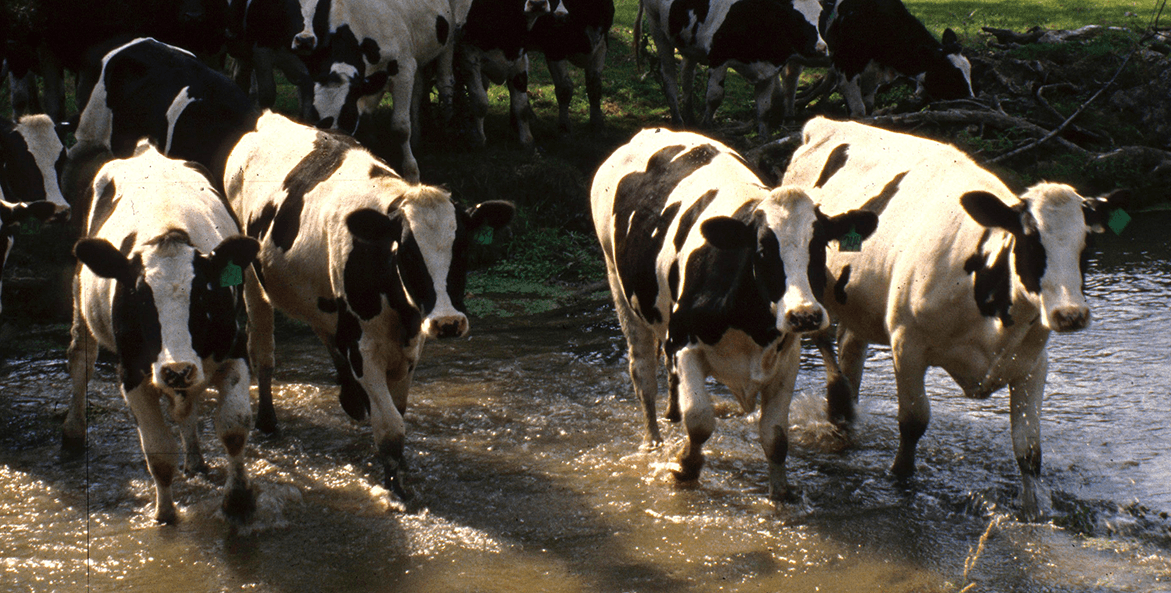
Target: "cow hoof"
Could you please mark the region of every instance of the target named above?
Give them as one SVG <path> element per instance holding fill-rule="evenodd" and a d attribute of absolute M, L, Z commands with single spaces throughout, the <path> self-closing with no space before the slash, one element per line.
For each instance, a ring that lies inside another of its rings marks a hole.
<path fill-rule="evenodd" d="M 694 459 L 680 459 L 679 462 L 680 469 L 671 471 L 673 476 L 677 482 L 693 482 L 698 480 L 704 463 L 704 457 L 701 455 Z"/>
<path fill-rule="evenodd" d="M 661 438 L 657 439 L 649 436 L 643 438 L 643 440 L 639 448 L 640 452 L 648 452 L 657 450 L 661 448 L 663 444 Z"/>
<path fill-rule="evenodd" d="M 275 419 L 267 420 L 258 418 L 255 428 L 265 436 L 270 437 L 276 437 L 280 435 L 280 429 L 278 424 Z"/>
<path fill-rule="evenodd" d="M 787 487 L 783 489 L 774 489 L 770 488 L 769 497 L 772 500 L 779 503 L 793 504 L 801 501 L 801 494 L 798 489 L 791 487 Z"/>
<path fill-rule="evenodd" d="M 668 421 L 673 423 L 677 423 L 681 421 L 682 417 L 679 409 L 673 409 L 669 408 L 663 417 Z"/>
<path fill-rule="evenodd" d="M 184 470 L 185 474 L 189 477 L 199 475 L 203 475 L 205 476 L 210 474 L 210 466 L 201 457 L 196 461 L 189 461 L 185 463 Z"/>
<path fill-rule="evenodd" d="M 231 490 L 226 494 L 222 504 L 222 510 L 226 518 L 233 523 L 238 524 L 246 523 L 255 511 L 255 499 L 253 491 L 249 488 L 239 488 Z"/>
<path fill-rule="evenodd" d="M 165 525 L 173 525 L 177 523 L 179 519 L 177 511 L 173 505 L 164 509 L 160 509 L 156 512 L 155 519 L 158 524 Z"/>
<path fill-rule="evenodd" d="M 78 437 L 63 434 L 61 451 L 63 459 L 70 460 L 79 458 L 84 455 L 86 448 L 86 441 L 84 436 Z"/>

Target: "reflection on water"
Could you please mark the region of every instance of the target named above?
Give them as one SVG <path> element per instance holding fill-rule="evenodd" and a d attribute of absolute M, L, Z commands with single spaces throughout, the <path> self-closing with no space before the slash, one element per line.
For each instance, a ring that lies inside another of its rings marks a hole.
<path fill-rule="evenodd" d="M 790 478 L 803 492 L 799 503 L 775 505 L 766 499 L 767 472 L 752 416 L 744 417 L 730 398 L 718 398 L 719 419 L 700 486 L 676 488 L 665 471 L 685 435 L 665 422 L 667 447 L 640 454 L 641 418 L 626 376 L 624 345 L 606 299 L 586 300 L 572 308 L 530 318 L 479 320 L 466 340 L 429 344 L 407 412 L 408 484 L 416 496 L 403 510 L 379 484 L 382 475 L 371 458 L 369 426 L 352 423 L 338 406 L 328 358 L 308 331 L 290 329 L 279 344 L 277 405 L 283 432 L 273 439 L 252 434 L 248 467 L 258 492 L 258 514 L 246 528 L 233 529 L 217 511 L 226 465 L 208 419 L 201 431 L 212 473 L 180 480 L 174 488 L 182 523 L 170 528 L 152 524 L 152 488 L 129 414 L 118 395 L 109 363 L 100 364 L 89 404 L 89 455 L 83 460 L 60 460 L 57 444 L 68 384 L 61 351 L 29 361 L 7 360 L 0 383 L 0 571 L 5 590 L 41 590 L 504 591 L 957 591 L 972 583 L 976 591 L 1155 591 L 1171 589 L 1171 453 L 1168 427 L 1171 265 L 1156 232 L 1169 222 L 1136 221 L 1124 239 L 1109 240 L 1086 281 L 1095 322 L 1086 332 L 1053 337 L 1043 432 L 1046 475 L 1055 493 L 1056 520 L 1027 526 L 1013 521 L 1018 474 L 1011 452 L 1005 392 L 983 401 L 964 399 L 941 371 L 929 374 L 933 421 L 920 446 L 920 475 L 906 488 L 885 477 L 898 438 L 889 354 L 879 348 L 868 362 L 856 447 L 842 454 L 821 442 L 821 373 L 815 353 L 805 352 L 793 414 L 798 445 L 790 456 Z"/>

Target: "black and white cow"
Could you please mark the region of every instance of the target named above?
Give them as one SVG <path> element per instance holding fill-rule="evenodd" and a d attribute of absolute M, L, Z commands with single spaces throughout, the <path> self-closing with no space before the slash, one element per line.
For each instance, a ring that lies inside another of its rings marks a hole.
<path fill-rule="evenodd" d="M 906 8 L 900 0 L 829 0 L 823 16 L 823 28 L 834 68 L 840 74 L 843 93 L 852 116 L 860 117 L 873 110 L 874 99 L 878 86 L 899 76 L 914 77 L 921 91 L 928 100 L 954 100 L 973 96 L 970 62 L 960 53 L 962 48 L 955 33 L 950 28 L 944 31 L 941 44 Z"/>
<path fill-rule="evenodd" d="M 829 412 L 835 423 L 849 424 L 869 343 L 890 344 L 895 370 L 899 405 L 900 445 L 891 472 L 902 478 L 915 472 L 915 446 L 926 429 L 931 412 L 924 388 L 924 373 L 931 365 L 945 369 L 969 397 L 985 398 L 1006 385 L 1010 388 L 1010 412 L 1013 447 L 1023 477 L 1022 514 L 1034 518 L 1048 502 L 1041 481 L 1040 411 L 1048 364 L 1045 346 L 1051 332 L 1072 332 L 1086 327 L 1091 316 L 1083 292 L 1084 255 L 1088 233 L 1100 231 L 1119 198 L 1085 199 L 1065 184 L 1039 183 L 1018 196 L 956 148 L 933 141 L 858 124 L 815 118 L 804 127 L 804 144 L 795 152 L 783 182 L 804 188 L 827 214 L 861 208 L 879 214 L 879 227 L 859 253 L 830 249 L 825 303 L 839 323 L 840 367 L 849 384 L 843 385 L 837 373 L 830 373 Z"/>
<path fill-rule="evenodd" d="M 69 150 L 72 157 L 82 154 L 97 146 L 108 148 L 115 157 L 125 158 L 133 153 L 140 139 L 146 137 L 156 144 L 163 153 L 179 159 L 197 162 L 210 170 L 214 180 L 222 179 L 223 165 L 232 147 L 245 132 L 253 127 L 259 113 L 244 92 L 226 76 L 211 69 L 188 51 L 148 38 L 139 38 L 112 50 L 102 60 L 101 73 L 82 114 L 75 135 L 78 143 Z"/>
<path fill-rule="evenodd" d="M 786 68 L 791 59 L 824 57 L 827 46 L 818 29 L 821 7 L 819 0 L 641 0 L 636 26 L 635 44 L 641 39 L 641 13 L 645 11 L 658 56 L 664 90 L 670 107 L 673 125 L 680 126 L 691 121 L 691 92 L 697 64 L 708 64 L 710 68 L 703 125 L 711 127 L 715 112 L 723 99 L 725 76 L 730 66 L 755 86 L 757 121 L 759 133 L 767 133 L 767 116 L 776 97 L 783 96 L 785 115 L 792 116 L 799 67 Z M 677 48 L 681 56 L 685 103 L 681 113 L 674 53 Z M 778 87 L 778 75 L 782 69 L 786 69 L 783 93 Z"/>
<path fill-rule="evenodd" d="M 14 240 L 16 225 L 29 218 L 60 221 L 70 218 L 70 207 L 62 193 L 59 177 L 66 161 L 66 152 L 53 121 L 46 115 L 25 115 L 15 123 L 0 117 L 0 203 L 0 248 L 3 252 L 0 258 L 0 279 Z"/>
<path fill-rule="evenodd" d="M 559 109 L 559 127 L 562 132 L 568 132 L 570 128 L 569 111 L 574 85 L 567 68 L 570 63 L 584 70 L 591 126 L 596 131 L 603 126 L 603 114 L 601 109 L 602 75 L 608 44 L 608 34 L 612 25 L 615 11 L 613 0 L 552 0 L 552 13 L 539 17 L 534 23 L 528 43 L 529 48 L 543 53 L 553 81 Z"/>
<path fill-rule="evenodd" d="M 243 457 L 251 421 L 248 366 L 245 357 L 245 335 L 237 320 L 244 310 L 240 274 L 256 258 L 258 241 L 238 234 L 238 222 L 205 170 L 196 164 L 167 158 L 144 139 L 133 158 L 108 162 L 95 177 L 85 237 L 73 249 L 80 263 L 74 281 L 72 338 L 67 357 L 73 387 L 71 403 L 64 427 L 64 446 L 74 450 L 84 447 L 86 390 L 100 346 L 117 353 L 121 391 L 136 420 L 141 444 L 156 490 L 156 520 L 171 524 L 179 518 L 172 499 L 172 484 L 181 461 L 188 473 L 207 470 L 198 443 L 198 408 L 202 394 L 209 385 L 220 393 L 216 429 L 230 460 L 222 510 L 233 520 L 245 520 L 254 506 Z M 180 424 L 184 452 L 180 450 L 164 420 L 160 400 L 167 398 L 172 418 Z"/>
<path fill-rule="evenodd" d="M 249 351 L 258 379 L 260 399 L 257 426 L 268 433 L 276 430 L 271 387 L 273 368 L 273 306 L 310 325 L 328 348 L 338 369 L 341 405 L 355 420 L 370 416 L 378 457 L 385 466 L 387 487 L 404 498 L 399 471 L 403 460 L 404 428 L 403 417 L 413 373 L 427 338 L 458 337 L 469 331 L 463 308 L 469 234 L 481 225 L 502 226 L 512 218 L 513 206 L 505 202 L 484 202 L 465 213 L 439 188 L 409 183 L 347 136 L 304 126 L 268 112 L 259 119 L 256 131 L 245 135 L 230 156 L 225 181 L 229 199 L 249 235 L 262 243 L 255 274 L 249 274 L 246 290 L 251 327 Z"/>
<path fill-rule="evenodd" d="M 281 70 L 298 91 L 302 117 L 308 117 L 308 108 L 312 103 L 313 85 L 307 65 L 302 58 L 316 49 L 317 36 L 313 28 L 313 13 L 305 14 L 304 10 L 315 10 L 315 6 L 306 6 L 297 0 L 229 0 L 228 52 L 237 60 L 233 77 L 239 86 L 247 90 L 255 89 L 257 102 L 261 108 L 273 108 L 277 94 L 273 68 Z"/>
<path fill-rule="evenodd" d="M 402 154 L 401 175 L 414 182 L 419 179 L 418 165 L 412 151 L 412 134 L 418 132 L 418 108 L 424 90 L 420 80 L 424 66 L 446 55 L 450 57 L 453 20 L 450 0 L 319 0 L 328 3 L 328 47 L 322 49 L 327 55 L 310 68 L 314 80 L 313 101 L 308 120 L 323 128 L 336 128 L 352 134 L 357 130 L 361 116 L 372 111 L 379 104 L 389 81 L 393 102 L 391 133 Z M 449 78 L 437 81 L 441 101 L 451 102 L 453 81 Z M 301 0 L 314 6 L 318 0 Z M 324 9 L 316 7 L 313 14 L 319 14 Z"/>
<path fill-rule="evenodd" d="M 755 409 L 758 394 L 761 402 L 759 431 L 769 467 L 769 495 L 782 499 L 790 494 L 785 472 L 788 443 L 788 408 L 798 368 L 801 333 L 824 329 L 830 320 L 817 299 L 824 283 L 826 243 L 855 228 L 863 237 L 877 224 L 874 213 L 853 211 L 826 218 L 801 189 L 785 187 L 769 190 L 734 151 L 701 135 L 657 129 L 643 130 L 602 164 L 593 180 L 591 202 L 595 228 L 604 253 L 610 285 L 621 326 L 628 342 L 630 375 L 646 416 L 645 448 L 661 443 L 655 411 L 657 385 L 655 368 L 660 344 L 668 360 L 670 403 L 666 418 L 677 422 L 680 411 L 690 440 L 680 454 L 677 480 L 696 480 L 703 465 L 702 446 L 714 430 L 715 416 L 704 382 L 711 375 L 729 388 L 745 410 Z"/>

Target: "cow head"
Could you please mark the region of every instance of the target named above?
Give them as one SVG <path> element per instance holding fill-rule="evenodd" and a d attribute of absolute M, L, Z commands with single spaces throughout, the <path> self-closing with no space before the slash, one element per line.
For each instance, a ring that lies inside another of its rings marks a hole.
<path fill-rule="evenodd" d="M 537 19 L 548 14 L 553 14 L 557 19 L 562 20 L 568 17 L 568 10 L 563 0 L 524 0 L 524 6 L 523 13 L 525 17 L 528 30 L 531 30 Z"/>
<path fill-rule="evenodd" d="M 301 55 L 310 54 L 318 48 L 318 40 L 314 28 L 314 20 L 320 0 L 299 0 L 300 12 L 300 29 L 293 37 L 290 50 Z"/>
<path fill-rule="evenodd" d="M 223 240 L 210 254 L 202 254 L 193 246 L 187 233 L 179 229 L 172 230 L 134 246 L 134 235 L 127 236 L 125 254 L 105 239 L 89 238 L 80 240 L 73 250 L 80 262 L 97 276 L 115 281 L 111 318 L 121 365 L 123 387 L 130 391 L 143 381 L 149 381 L 172 397 L 173 404 L 187 405 L 185 391 L 205 384 L 202 361 L 205 357 L 221 360 L 229 355 L 237 336 L 237 317 L 240 310 L 240 286 L 222 279 L 229 264 L 245 269 L 255 258 L 260 246 L 254 238 L 233 236 Z"/>
<path fill-rule="evenodd" d="M 54 205 L 45 201 L 40 201 L 29 203 L 11 203 L 0 199 L 0 275 L 2 275 L 7 258 L 14 242 L 15 229 L 19 223 L 30 218 L 35 218 L 43 221 L 49 219 L 57 212 Z"/>
<path fill-rule="evenodd" d="M 379 71 L 368 77 L 364 76 L 359 68 L 347 63 L 341 62 L 332 64 L 329 71 L 314 82 L 313 102 L 308 117 L 320 129 L 339 129 L 349 134 L 355 134 L 364 109 L 372 106 L 377 101 L 367 101 L 367 97 L 380 95 L 386 86 L 390 76 L 384 71 Z"/>
<path fill-rule="evenodd" d="M 44 200 L 54 205 L 55 211 L 52 220 L 57 221 L 67 220 L 70 215 L 70 207 L 63 195 L 60 185 L 60 175 L 68 161 L 64 145 L 60 137 L 61 130 L 46 114 L 23 116 L 15 125 L 5 120 L 0 121 L 0 158 L 3 168 L 0 183 L 7 198 L 23 202 Z"/>
<path fill-rule="evenodd" d="M 464 211 L 457 209 L 444 190 L 417 184 L 402 197 L 394 201 L 386 214 L 369 209 L 356 211 L 347 217 L 346 223 L 357 244 L 380 245 L 393 262 L 391 278 L 397 278 L 396 287 L 387 287 L 396 294 L 387 294 L 393 307 L 398 293 L 406 306 L 419 312 L 421 332 L 429 338 L 460 337 L 468 332 L 464 302 L 467 268 L 467 253 L 471 233 L 484 225 L 499 229 L 510 221 L 515 210 L 511 203 L 491 200 Z"/>
<path fill-rule="evenodd" d="M 955 100 L 974 96 L 971 81 L 971 63 L 961 54 L 962 47 L 955 32 L 948 27 L 942 37 L 942 47 L 935 50 L 928 63 L 928 67 L 920 82 L 922 89 L 930 100 Z"/>
<path fill-rule="evenodd" d="M 804 19 L 808 26 L 801 28 L 803 34 L 798 37 L 801 41 L 797 47 L 799 54 L 805 57 L 814 58 L 824 58 L 828 56 L 828 46 L 822 35 L 820 24 L 823 8 L 821 0 L 792 0 L 792 6 Z"/>
<path fill-rule="evenodd" d="M 1022 294 L 1039 308 L 1042 325 L 1059 333 L 1084 329 L 1090 323 L 1090 312 L 1083 293 L 1085 255 L 1089 232 L 1103 232 L 1108 215 L 1127 201 L 1127 192 L 1116 192 L 1103 198 L 1083 198 L 1067 185 L 1042 182 L 1026 191 L 1017 205 L 1009 206 L 990 193 L 979 191 L 966 193 L 961 198 L 961 205 L 972 219 L 986 227 L 1004 229 L 1013 238 L 1011 267 L 1014 272 L 1014 294 Z"/>
<path fill-rule="evenodd" d="M 869 211 L 854 210 L 831 217 L 823 215 L 804 191 L 795 188 L 783 187 L 772 191 L 769 197 L 758 204 L 747 222 L 730 217 L 714 217 L 703 222 L 700 229 L 707 243 L 719 249 L 752 249 L 751 267 L 755 285 L 776 318 L 776 329 L 781 332 L 807 332 L 827 328 L 829 321 L 828 316 L 818 301 L 826 283 L 826 247 L 829 241 L 837 239 L 853 230 L 863 237 L 869 236 L 877 226 L 877 215 Z"/>

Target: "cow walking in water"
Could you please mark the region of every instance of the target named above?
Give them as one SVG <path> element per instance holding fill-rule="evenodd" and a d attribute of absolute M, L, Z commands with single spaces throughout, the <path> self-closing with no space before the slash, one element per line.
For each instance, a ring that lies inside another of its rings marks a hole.
<path fill-rule="evenodd" d="M 805 189 L 826 213 L 863 209 L 879 215 L 878 228 L 859 253 L 830 248 L 825 303 L 839 323 L 840 374 L 832 359 L 832 349 L 825 348 L 830 419 L 843 427 L 850 423 L 869 343 L 890 344 L 898 391 L 900 443 L 891 473 L 904 479 L 915 472 L 915 447 L 929 425 L 930 405 L 925 392 L 924 375 L 929 366 L 945 369 L 969 397 L 986 398 L 1002 387 L 1009 386 L 1012 443 L 1022 477 L 1021 512 L 1027 518 L 1039 517 L 1048 503 L 1041 480 L 1040 410 L 1048 365 L 1046 346 L 1051 332 L 1074 332 L 1089 325 L 1090 311 L 1083 294 L 1084 258 L 1089 233 L 1101 231 L 1121 196 L 1083 198 L 1067 185 L 1040 182 L 1019 196 L 960 151 L 946 144 L 858 124 L 817 118 L 805 125 L 802 146 L 795 152 L 783 182 Z"/>
<path fill-rule="evenodd" d="M 207 470 L 197 441 L 198 409 L 203 392 L 211 385 L 220 393 L 216 429 L 230 460 L 222 510 L 233 520 L 246 520 L 254 506 L 243 458 L 251 421 L 248 366 L 244 358 L 245 336 L 237 320 L 244 310 L 239 275 L 256 257 L 258 242 L 239 234 L 236 220 L 203 167 L 162 156 L 154 146 L 143 140 L 133 158 L 108 162 L 95 177 L 85 236 L 73 249 L 80 263 L 74 281 L 72 340 L 67 355 L 73 388 L 71 403 L 64 425 L 64 446 L 73 452 L 84 447 L 86 390 L 100 346 L 116 353 L 121 391 L 135 418 L 144 455 L 156 489 L 156 520 L 172 524 L 179 518 L 172 499 L 172 483 L 182 461 L 188 474 Z M 172 418 L 180 424 L 184 451 L 179 450 L 162 414 L 161 398 L 167 398 Z"/>
<path fill-rule="evenodd" d="M 873 213 L 852 211 L 832 217 L 823 216 L 803 190 L 787 187 L 768 190 L 737 153 L 715 141 L 696 134 L 654 129 L 642 131 L 608 158 L 595 176 L 591 192 L 592 211 L 618 316 L 628 342 L 630 375 L 647 420 L 644 448 L 662 443 L 655 412 L 657 357 L 661 347 L 667 358 L 670 394 L 668 420 L 685 422 L 689 440 L 679 457 L 678 480 L 697 480 L 704 460 L 701 448 L 715 428 L 715 416 L 704 382 L 709 375 L 728 386 L 745 410 L 751 411 L 760 397 L 760 436 L 769 467 L 769 494 L 776 499 L 790 495 L 784 467 L 788 450 L 788 410 L 798 365 L 800 334 L 826 328 L 829 318 L 817 300 L 825 280 L 825 245 L 854 228 L 864 237 L 877 223 Z"/>
<path fill-rule="evenodd" d="M 485 202 L 464 212 L 440 188 L 409 183 L 347 136 L 297 124 L 280 115 L 266 112 L 230 154 L 224 181 L 232 207 L 240 217 L 248 235 L 261 241 L 255 272 L 249 274 L 246 291 L 250 324 L 249 353 L 257 375 L 260 401 L 257 426 L 267 433 L 277 428 L 272 398 L 274 306 L 310 325 L 329 350 L 337 368 L 343 409 L 357 421 L 370 416 L 378 456 L 384 467 L 387 487 L 403 499 L 407 495 L 401 484 L 407 396 L 425 339 L 464 336 L 469 328 L 463 305 L 470 234 L 484 224 L 499 228 L 510 221 L 514 209 L 508 202 Z"/>

